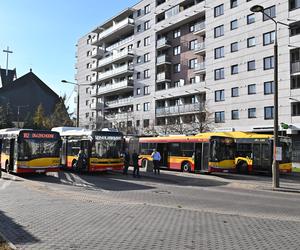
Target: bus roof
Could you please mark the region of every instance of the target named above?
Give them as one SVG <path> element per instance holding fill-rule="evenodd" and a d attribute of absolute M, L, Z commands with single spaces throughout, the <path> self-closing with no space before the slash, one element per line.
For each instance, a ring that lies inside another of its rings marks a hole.
<path fill-rule="evenodd" d="M 70 127 L 55 127 L 50 130 L 53 131 L 57 132 L 62 136 L 91 136 L 92 132 L 92 130 L 84 129 L 86 128 Z"/>
<path fill-rule="evenodd" d="M 273 137 L 273 135 L 269 134 L 261 134 L 250 132 L 235 131 L 233 132 L 212 132 L 211 134 L 219 136 L 224 136 L 231 137 L 235 139 L 243 138 L 256 139 L 268 139 Z M 200 135 L 202 134 L 197 134 Z M 210 132 L 209 133 L 210 135 Z"/>

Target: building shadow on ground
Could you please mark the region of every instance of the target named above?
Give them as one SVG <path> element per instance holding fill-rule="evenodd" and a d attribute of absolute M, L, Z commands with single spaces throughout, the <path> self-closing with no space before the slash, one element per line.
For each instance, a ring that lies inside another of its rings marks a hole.
<path fill-rule="evenodd" d="M 15 245 L 30 245 L 34 243 L 39 242 L 39 239 L 38 239 L 31 234 L 21 225 L 17 223 L 3 212 L 0 209 L 0 231 L 1 233 L 4 237 Z"/>

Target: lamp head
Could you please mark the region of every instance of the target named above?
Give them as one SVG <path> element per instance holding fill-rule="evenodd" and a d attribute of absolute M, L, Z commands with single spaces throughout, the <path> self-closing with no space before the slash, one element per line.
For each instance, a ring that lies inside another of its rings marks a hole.
<path fill-rule="evenodd" d="M 67 83 L 67 81 L 65 80 L 61 80 L 62 83 Z"/>
<path fill-rule="evenodd" d="M 250 10 L 250 11 L 255 12 L 263 12 L 264 11 L 264 7 L 260 5 L 255 5 L 251 7 Z"/>

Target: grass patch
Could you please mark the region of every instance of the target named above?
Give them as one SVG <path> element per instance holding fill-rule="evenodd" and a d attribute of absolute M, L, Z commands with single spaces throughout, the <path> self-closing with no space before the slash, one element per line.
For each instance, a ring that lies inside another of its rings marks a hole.
<path fill-rule="evenodd" d="M 295 172 L 300 173 L 300 168 L 294 168 L 293 167 L 292 172 Z"/>

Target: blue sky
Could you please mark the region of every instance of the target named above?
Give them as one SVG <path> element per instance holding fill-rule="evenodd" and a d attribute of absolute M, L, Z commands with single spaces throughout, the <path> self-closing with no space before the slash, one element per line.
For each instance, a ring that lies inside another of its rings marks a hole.
<path fill-rule="evenodd" d="M 13 52 L 9 57 L 9 68 L 16 68 L 18 77 L 28 73 L 31 67 L 33 72 L 54 90 L 58 94 L 62 96 L 65 92 L 68 97 L 72 92 L 74 86 L 61 83 L 59 82 L 63 79 L 74 81 L 75 69 L 74 70 L 76 45 L 79 38 L 107 19 L 124 9 L 133 6 L 139 0 L 111 0 L 107 1 L 99 0 L 24 0 L 0 0 L 0 64 L 1 68 L 6 68 L 6 54 L 2 52 L 8 46 Z M 68 104 L 72 110 L 74 106 L 72 96 Z"/>

